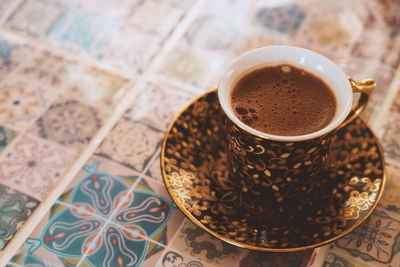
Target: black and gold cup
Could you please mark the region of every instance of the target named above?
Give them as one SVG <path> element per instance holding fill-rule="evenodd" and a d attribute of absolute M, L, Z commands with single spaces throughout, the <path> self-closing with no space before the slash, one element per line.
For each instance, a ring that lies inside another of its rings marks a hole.
<path fill-rule="evenodd" d="M 239 186 L 242 203 L 238 210 L 248 211 L 252 213 L 269 213 L 273 214 L 290 212 L 293 205 L 312 194 L 318 183 L 318 175 L 325 166 L 332 144 L 335 140 L 337 130 L 345 126 L 359 115 L 366 106 L 371 92 L 375 86 L 375 82 L 370 79 L 359 82 L 347 77 L 337 65 L 325 57 L 307 49 L 287 46 L 270 46 L 253 50 L 236 58 L 223 75 L 218 86 L 218 97 L 221 106 L 226 115 L 227 137 L 227 162 L 231 179 Z M 282 65 L 281 64 L 291 65 L 305 70 L 322 79 L 331 88 L 336 100 L 336 111 L 329 124 L 317 131 L 305 135 L 289 136 L 280 136 L 258 131 L 242 122 L 235 114 L 231 105 L 231 91 L 238 79 L 251 70 L 264 66 Z M 361 93 L 358 99 L 353 105 L 353 93 Z"/>

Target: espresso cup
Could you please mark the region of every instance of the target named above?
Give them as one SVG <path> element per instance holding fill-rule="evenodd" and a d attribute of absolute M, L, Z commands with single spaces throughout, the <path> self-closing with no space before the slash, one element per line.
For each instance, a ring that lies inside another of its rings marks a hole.
<path fill-rule="evenodd" d="M 312 191 L 318 181 L 318 173 L 323 169 L 338 129 L 342 128 L 358 116 L 366 106 L 371 92 L 375 86 L 375 82 L 370 79 L 359 82 L 347 77 L 337 65 L 322 55 L 306 49 L 287 46 L 271 46 L 255 49 L 237 57 L 224 73 L 218 85 L 218 96 L 220 104 L 226 116 L 227 137 L 227 160 L 230 177 L 238 184 L 248 208 L 255 208 L 258 212 L 262 212 L 260 202 L 264 202 L 268 206 L 280 207 L 292 203 L 294 199 L 307 197 Z M 280 65 L 282 64 L 291 65 L 302 69 L 322 79 L 331 89 L 336 99 L 336 111 L 329 124 L 317 131 L 305 135 L 287 136 L 274 135 L 259 131 L 243 123 L 235 114 L 231 105 L 231 92 L 236 82 L 242 75 L 250 70 L 267 65 Z M 361 93 L 358 99 L 353 105 L 353 93 Z"/>

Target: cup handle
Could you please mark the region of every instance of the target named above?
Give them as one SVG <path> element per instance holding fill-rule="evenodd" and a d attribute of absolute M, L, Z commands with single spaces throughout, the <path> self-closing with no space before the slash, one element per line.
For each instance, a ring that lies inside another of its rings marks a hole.
<path fill-rule="evenodd" d="M 361 94 L 356 104 L 354 104 L 350 112 L 344 121 L 338 128 L 339 129 L 345 126 L 355 119 L 355 118 L 359 116 L 362 111 L 364 110 L 368 103 L 370 96 L 371 92 L 372 92 L 376 85 L 376 82 L 372 79 L 368 79 L 360 81 L 356 81 L 350 77 L 349 76 L 349 81 L 351 85 L 354 94 L 355 93 L 359 93 Z"/>

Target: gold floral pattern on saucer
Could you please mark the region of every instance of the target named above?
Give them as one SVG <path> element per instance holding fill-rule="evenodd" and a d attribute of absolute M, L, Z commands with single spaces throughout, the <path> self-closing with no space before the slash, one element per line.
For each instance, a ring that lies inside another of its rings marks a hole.
<path fill-rule="evenodd" d="M 249 199 L 241 187 L 230 179 L 226 161 L 226 137 L 225 116 L 219 105 L 215 88 L 195 99 L 176 117 L 169 127 L 164 139 L 161 155 L 161 166 L 165 184 L 174 202 L 188 218 L 200 227 L 216 237 L 232 244 L 253 250 L 282 252 L 295 251 L 316 247 L 330 242 L 348 233 L 366 219 L 375 207 L 382 193 L 385 176 L 384 160 L 381 147 L 376 137 L 363 120 L 358 119 L 337 132 L 337 136 L 323 172 L 317 176 L 316 187 L 313 194 L 307 198 L 293 200 L 283 212 L 273 207 L 265 208 L 252 207 L 249 210 Z M 268 212 L 256 212 L 264 210 Z"/>

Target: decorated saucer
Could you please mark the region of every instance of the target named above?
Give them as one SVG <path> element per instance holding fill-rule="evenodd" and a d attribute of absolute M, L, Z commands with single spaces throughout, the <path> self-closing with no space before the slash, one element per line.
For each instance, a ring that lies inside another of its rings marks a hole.
<path fill-rule="evenodd" d="M 280 216 L 261 213 L 247 214 L 240 212 L 243 199 L 241 188 L 230 180 L 226 164 L 225 139 L 225 116 L 219 105 L 216 90 L 214 89 L 192 101 L 174 120 L 170 125 L 165 136 L 161 153 L 161 166 L 164 182 L 171 197 L 180 210 L 194 223 L 215 237 L 243 248 L 262 251 L 279 252 L 297 251 L 317 247 L 333 241 L 345 235 L 359 225 L 371 214 L 382 194 L 385 177 L 385 170 L 383 154 L 380 144 L 372 131 L 362 119 L 357 119 L 345 127 L 338 131 L 326 168 L 318 176 L 319 182 L 308 199 L 298 199 L 292 202 L 294 212 Z"/>

